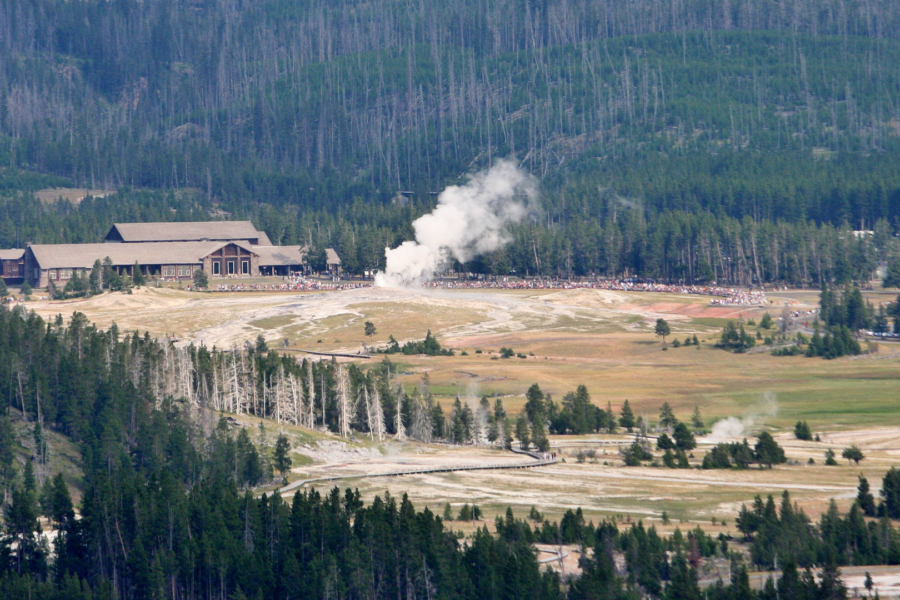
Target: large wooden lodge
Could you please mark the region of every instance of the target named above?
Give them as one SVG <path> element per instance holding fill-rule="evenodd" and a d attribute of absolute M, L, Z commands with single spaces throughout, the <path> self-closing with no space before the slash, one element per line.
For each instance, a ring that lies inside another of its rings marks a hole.
<path fill-rule="evenodd" d="M 89 274 L 95 262 L 109 258 L 119 274 L 134 276 L 134 268 L 140 268 L 144 276 L 156 276 L 168 280 L 190 280 L 197 270 L 203 270 L 211 277 L 254 277 L 264 275 L 286 275 L 305 272 L 307 248 L 302 246 L 273 246 L 264 232 L 258 231 L 250 221 L 217 222 L 133 223 L 113 224 L 104 243 L 76 244 L 28 244 L 25 249 L 0 250 L 0 275 L 10 282 L 25 280 L 34 287 L 47 287 L 51 281 L 56 285 L 63 285 L 77 273 L 82 276 Z"/>

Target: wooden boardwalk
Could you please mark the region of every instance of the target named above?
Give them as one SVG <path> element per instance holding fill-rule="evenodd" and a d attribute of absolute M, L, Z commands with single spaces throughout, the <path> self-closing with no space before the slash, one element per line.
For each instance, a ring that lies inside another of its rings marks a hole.
<path fill-rule="evenodd" d="M 342 480 L 383 477 L 396 477 L 410 475 L 457 472 L 462 471 L 495 470 L 505 469 L 524 469 L 549 465 L 557 463 L 558 459 L 552 456 L 546 457 L 540 453 L 511 449 L 513 453 L 526 455 L 536 459 L 532 462 L 503 463 L 487 465 L 468 465 L 433 467 L 410 469 L 380 473 L 366 474 L 337 475 L 306 479 L 293 482 L 276 490 L 275 493 L 283 494 L 310 484 L 333 482 Z"/>

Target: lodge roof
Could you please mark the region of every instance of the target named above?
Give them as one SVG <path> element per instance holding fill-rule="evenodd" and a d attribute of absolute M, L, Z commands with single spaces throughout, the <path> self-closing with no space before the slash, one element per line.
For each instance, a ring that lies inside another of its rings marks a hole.
<path fill-rule="evenodd" d="M 4 249 L 0 250 L 0 260 L 18 260 L 22 259 L 24 255 L 25 249 L 17 249 Z"/>
<path fill-rule="evenodd" d="M 90 269 L 96 260 L 103 260 L 108 256 L 114 265 L 132 265 L 136 262 L 142 265 L 197 264 L 201 263 L 203 258 L 215 251 L 230 244 L 235 244 L 252 253 L 258 254 L 251 245 L 241 241 L 207 241 L 205 242 L 151 242 L 139 244 L 116 243 L 32 245 L 29 248 L 41 269 L 62 268 L 79 268 Z"/>
<path fill-rule="evenodd" d="M 172 242 L 244 240 L 254 244 L 272 245 L 265 233 L 258 231 L 250 221 L 208 221 L 206 222 L 165 222 L 143 223 L 115 223 L 106 236 L 107 241 L 120 241 L 128 243 L 141 242 Z"/>
<path fill-rule="evenodd" d="M 331 265 L 341 265 L 341 259 L 333 248 L 326 248 L 326 264 Z"/>
<path fill-rule="evenodd" d="M 258 254 L 259 258 L 259 266 L 291 266 L 304 264 L 308 250 L 303 246 L 267 246 L 259 245 L 252 248 L 254 252 Z"/>

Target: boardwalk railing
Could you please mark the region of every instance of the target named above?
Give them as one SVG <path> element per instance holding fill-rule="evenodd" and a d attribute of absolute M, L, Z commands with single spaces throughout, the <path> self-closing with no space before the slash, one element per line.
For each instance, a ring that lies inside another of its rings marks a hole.
<path fill-rule="evenodd" d="M 293 490 L 310 484 L 331 482 L 350 479 L 385 477 L 395 477 L 409 475 L 441 473 L 464 471 L 511 469 L 524 469 L 549 465 L 557 463 L 558 459 L 547 453 L 532 452 L 512 449 L 513 453 L 526 455 L 535 458 L 534 462 L 501 463 L 486 465 L 482 464 L 476 465 L 466 465 L 418 468 L 380 473 L 338 475 L 313 478 L 295 481 L 276 490 L 275 493 L 283 494 Z"/>

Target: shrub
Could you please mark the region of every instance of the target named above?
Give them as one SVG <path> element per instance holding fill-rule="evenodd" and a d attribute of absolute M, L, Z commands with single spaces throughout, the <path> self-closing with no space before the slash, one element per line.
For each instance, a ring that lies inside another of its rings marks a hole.
<path fill-rule="evenodd" d="M 730 452 L 726 444 L 719 444 L 712 448 L 704 457 L 702 465 L 702 469 L 730 469 L 732 465 Z"/>
<path fill-rule="evenodd" d="M 666 450 L 666 451 L 675 449 L 675 444 L 667 434 L 663 433 L 657 439 L 657 448 L 660 450 Z"/>
<path fill-rule="evenodd" d="M 734 321 L 729 321 L 724 328 L 720 339 L 716 346 L 723 349 L 738 353 L 742 353 L 755 346 L 755 341 L 753 337 L 745 331 L 743 324 L 736 325 Z"/>
<path fill-rule="evenodd" d="M 622 451 L 622 453 L 624 460 L 626 466 L 640 466 L 641 461 L 650 460 L 653 458 L 652 454 L 642 446 L 640 442 L 636 441 Z"/>
<path fill-rule="evenodd" d="M 663 464 L 668 468 L 676 468 L 676 458 L 671 449 L 667 449 L 663 457 Z"/>
<path fill-rule="evenodd" d="M 772 350 L 771 355 L 774 356 L 795 356 L 804 354 L 806 352 L 797 344 L 793 345 L 782 348 Z"/>
<path fill-rule="evenodd" d="M 800 440 L 811 441 L 812 439 L 812 435 L 809 427 L 806 421 L 798 421 L 795 426 L 794 431 L 795 437 Z"/>
<path fill-rule="evenodd" d="M 854 461 L 858 465 L 860 461 L 864 459 L 865 457 L 863 453 L 858 446 L 854 444 L 849 447 L 845 448 L 842 453 L 842 457 L 849 461 Z"/>

